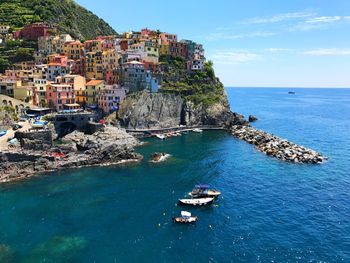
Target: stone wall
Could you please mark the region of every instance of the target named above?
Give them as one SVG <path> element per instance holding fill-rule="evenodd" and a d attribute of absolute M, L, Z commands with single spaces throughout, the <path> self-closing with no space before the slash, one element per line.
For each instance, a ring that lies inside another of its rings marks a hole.
<path fill-rule="evenodd" d="M 17 131 L 15 134 L 15 138 L 17 138 L 20 143 L 22 149 L 29 150 L 47 150 L 51 148 L 52 146 L 52 134 L 51 130 L 40 130 L 42 131 L 37 131 L 23 132 Z"/>

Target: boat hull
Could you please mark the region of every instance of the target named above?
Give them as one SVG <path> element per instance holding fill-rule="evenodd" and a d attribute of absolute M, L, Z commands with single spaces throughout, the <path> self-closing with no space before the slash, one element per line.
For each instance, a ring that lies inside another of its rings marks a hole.
<path fill-rule="evenodd" d="M 198 217 L 191 217 L 187 218 L 181 217 L 175 217 L 174 219 L 173 217 L 173 221 L 174 223 L 189 224 L 196 223 L 198 219 Z"/>
<path fill-rule="evenodd" d="M 213 203 L 214 199 L 215 198 L 198 198 L 194 199 L 179 199 L 178 203 L 179 205 L 190 206 L 203 206 L 208 205 Z"/>

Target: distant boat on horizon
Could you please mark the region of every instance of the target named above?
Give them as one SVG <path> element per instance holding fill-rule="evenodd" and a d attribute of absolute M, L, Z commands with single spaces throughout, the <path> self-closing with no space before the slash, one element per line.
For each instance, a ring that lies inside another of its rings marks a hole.
<path fill-rule="evenodd" d="M 289 91 L 288 94 L 294 94 L 297 93 L 293 91 Z"/>

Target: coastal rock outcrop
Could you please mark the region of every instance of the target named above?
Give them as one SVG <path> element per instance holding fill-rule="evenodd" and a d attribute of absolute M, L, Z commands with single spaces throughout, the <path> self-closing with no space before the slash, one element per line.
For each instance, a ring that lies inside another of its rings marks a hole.
<path fill-rule="evenodd" d="M 216 103 L 210 106 L 196 105 L 190 101 L 183 99 L 181 96 L 172 94 L 158 93 L 141 92 L 128 97 L 121 105 L 118 114 L 118 118 L 122 126 L 129 129 L 142 129 L 159 128 L 176 127 L 180 125 L 193 126 L 211 125 L 218 126 L 226 126 L 228 127 L 235 124 L 243 125 L 247 124 L 247 122 L 242 115 L 231 112 L 225 96 L 222 103 Z"/>
<path fill-rule="evenodd" d="M 155 153 L 151 155 L 151 157 L 150 162 L 155 163 L 163 162 L 164 161 L 170 157 L 170 154 L 164 153 Z"/>
<path fill-rule="evenodd" d="M 0 153 L 0 182 L 6 182 L 18 179 L 32 176 L 40 172 L 50 171 L 65 168 L 75 168 L 87 166 L 107 165 L 116 164 L 127 161 L 137 161 L 143 158 L 142 156 L 134 152 L 134 147 L 139 145 L 139 141 L 135 138 L 127 133 L 123 130 L 113 127 L 105 127 L 105 128 L 91 135 L 76 131 L 66 136 L 62 139 L 61 143 L 46 150 L 20 150 Z M 24 144 L 24 149 L 28 148 Z M 27 140 L 22 141 L 25 144 Z"/>
<path fill-rule="evenodd" d="M 258 118 L 252 115 L 249 115 L 248 121 L 250 122 L 254 122 L 258 120 Z"/>
<path fill-rule="evenodd" d="M 272 156 L 284 161 L 288 161 L 296 163 L 304 163 L 313 164 L 322 163 L 328 159 L 315 151 L 295 144 L 286 140 L 273 135 L 254 128 L 250 126 L 244 126 L 236 125 L 231 128 L 232 134 L 236 137 L 245 141 L 253 145 L 260 151 L 267 155 Z"/>

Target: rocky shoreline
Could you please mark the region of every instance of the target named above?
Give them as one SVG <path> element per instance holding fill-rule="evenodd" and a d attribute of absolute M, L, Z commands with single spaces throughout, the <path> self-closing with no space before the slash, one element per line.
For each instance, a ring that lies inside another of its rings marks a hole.
<path fill-rule="evenodd" d="M 254 128 L 250 126 L 233 125 L 231 129 L 232 135 L 236 137 L 245 141 L 250 144 L 255 145 L 255 148 L 269 156 L 272 156 L 281 160 L 295 163 L 318 164 L 325 162 L 328 158 L 315 151 L 295 144 L 286 140 L 260 130 Z"/>
<path fill-rule="evenodd" d="M 15 149 L 8 152 L 4 152 L 0 153 L 0 183 L 22 179 L 34 176 L 41 173 L 54 171 L 59 169 L 87 167 L 92 166 L 103 166 L 120 164 L 128 162 L 137 162 L 144 157 L 134 152 L 134 147 L 140 145 L 140 142 L 132 136 L 128 134 L 123 130 L 113 127 L 106 127 L 101 130 L 91 135 L 76 131 L 68 135 L 63 138 L 60 145 L 57 145 L 45 150 L 37 150 L 39 143 L 46 143 L 35 140 L 36 150 L 27 150 Z"/>

